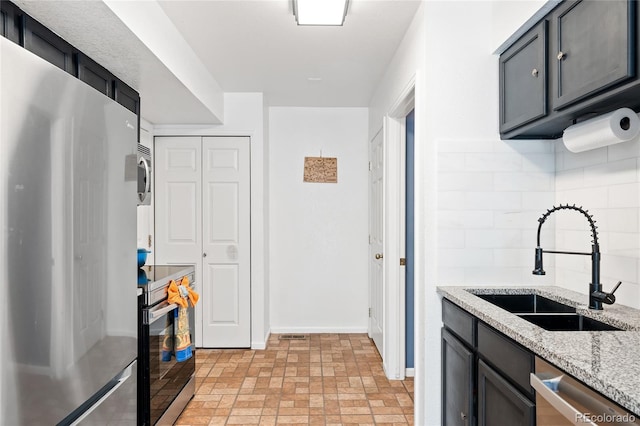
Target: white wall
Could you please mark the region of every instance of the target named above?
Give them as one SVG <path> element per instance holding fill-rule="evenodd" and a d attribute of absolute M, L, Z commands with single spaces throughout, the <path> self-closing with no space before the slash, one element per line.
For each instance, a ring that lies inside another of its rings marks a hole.
<path fill-rule="evenodd" d="M 601 224 L 602 278 L 607 290 L 619 279 L 625 281 L 619 292 L 620 303 L 639 306 L 640 254 L 640 186 L 639 141 L 579 155 L 568 153 L 558 141 L 501 141 L 498 132 L 498 58 L 491 53 L 540 6 L 547 7 L 552 3 L 499 1 L 430 1 L 424 3 L 372 100 L 370 111 L 370 137 L 381 127 L 381 120 L 411 75 L 416 73 L 416 288 L 424 291 L 417 303 L 416 327 L 423 327 L 416 336 L 416 425 L 440 425 L 440 378 L 439 373 L 440 357 L 440 300 L 436 293 L 437 285 L 524 285 L 555 284 L 586 293 L 590 266 L 588 259 L 545 255 L 545 266 L 548 276 L 540 277 L 531 275 L 538 217 L 556 202 L 575 202 L 591 209 Z M 583 246 L 588 250 L 588 231 L 580 219 L 559 217 L 548 220 L 543 229 L 542 244 L 572 250 Z"/>
<path fill-rule="evenodd" d="M 554 203 L 554 141 L 501 141 L 494 135 L 492 139 L 481 140 L 471 137 L 459 140 L 439 140 L 438 148 L 438 285 L 497 285 L 554 284 L 553 256 L 547 255 L 545 259 L 546 276 L 532 276 L 534 252 L 536 244 L 537 219 Z M 543 229 L 541 239 L 551 248 L 554 243 L 553 219 L 550 219 Z"/>
<path fill-rule="evenodd" d="M 425 378 L 425 348 L 430 345 L 440 345 L 439 341 L 427 343 L 425 328 L 430 321 L 439 322 L 438 313 L 431 309 L 426 309 L 425 283 L 430 282 L 427 276 L 434 272 L 435 258 L 433 240 L 428 238 L 435 227 L 435 210 L 430 198 L 426 194 L 434 192 L 428 188 L 434 184 L 435 180 L 428 177 L 437 165 L 433 146 L 424 140 L 427 118 L 424 112 L 428 96 L 425 90 L 426 49 L 425 8 L 424 3 L 417 11 L 400 45 L 391 61 L 370 102 L 369 115 L 369 140 L 371 140 L 382 127 L 384 118 L 391 110 L 410 84 L 415 80 L 415 177 L 415 236 L 415 266 L 414 273 L 415 293 L 414 344 L 415 348 L 414 361 L 415 380 L 414 393 L 415 408 L 414 412 L 416 425 L 427 425 L 426 412 L 431 413 L 429 420 L 439 424 L 439 415 L 433 413 L 439 412 L 439 392 L 439 371 L 430 370 L 428 384 Z M 385 305 L 385 313 L 389 309 Z"/>
<path fill-rule="evenodd" d="M 367 108 L 297 108 L 273 107 L 269 109 L 270 209 L 270 304 L 272 332 L 366 332 L 368 316 L 367 258 L 368 248 L 368 211 Z M 304 156 L 320 156 L 321 151 L 323 157 L 338 157 L 338 184 L 303 182 Z"/>
<path fill-rule="evenodd" d="M 559 0 L 498 0 L 492 2 L 492 41 L 491 45 L 487 46 L 493 52 L 506 44 L 510 44 L 516 40 L 544 16 L 561 1 Z"/>
<path fill-rule="evenodd" d="M 493 2 L 457 2 L 434 1 L 424 3 L 372 100 L 370 118 L 370 137 L 380 126 L 381 117 L 387 112 L 412 75 L 416 73 L 416 265 L 417 310 L 416 325 L 416 425 L 440 425 L 440 370 L 432 366 L 440 366 L 440 299 L 435 292 L 437 285 L 553 283 L 553 274 L 536 281 L 531 274 L 537 217 L 554 203 L 554 153 L 552 142 L 528 141 L 500 142 L 498 130 L 497 57 L 491 54 L 495 47 L 495 25 L 503 25 L 499 20 L 510 18 L 508 9 L 497 14 Z M 522 24 L 524 14 L 520 11 L 511 17 Z M 552 228 L 546 235 L 553 241 Z"/>
<path fill-rule="evenodd" d="M 568 151 L 559 140 L 556 146 L 556 203 L 575 204 L 587 208 L 597 222 L 601 257 L 601 280 L 605 291 L 610 291 L 619 280 L 623 283 L 616 293 L 617 302 L 640 309 L 640 138 L 633 141 L 576 154 Z M 591 244 L 590 232 L 586 218 L 574 212 L 556 212 L 556 249 L 563 250 L 590 252 Z M 557 269 L 556 284 L 588 295 L 588 285 L 591 281 L 591 257 L 556 255 Z"/>
<path fill-rule="evenodd" d="M 269 266 L 265 260 L 268 236 L 266 218 L 265 200 L 268 195 L 268 188 L 265 183 L 266 179 L 266 154 L 265 145 L 267 137 L 264 133 L 265 128 L 264 119 L 264 102 L 262 93 L 224 93 L 225 115 L 225 124 L 209 126 L 177 125 L 161 125 L 153 127 L 155 136 L 187 136 L 191 135 L 204 136 L 214 135 L 225 136 L 251 136 L 251 244 L 252 248 L 251 261 L 251 345 L 253 349 L 265 349 L 269 331 L 269 320 L 267 303 L 268 299 L 267 291 L 268 285 Z M 196 307 L 197 320 L 199 320 L 199 312 Z"/>

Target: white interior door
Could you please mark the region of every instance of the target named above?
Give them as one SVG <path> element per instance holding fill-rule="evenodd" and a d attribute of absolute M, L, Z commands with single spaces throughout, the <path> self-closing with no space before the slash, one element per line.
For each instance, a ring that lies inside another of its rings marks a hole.
<path fill-rule="evenodd" d="M 153 165 L 155 185 L 154 201 L 155 205 L 155 264 L 195 264 L 195 280 L 201 283 L 202 271 L 202 250 L 201 161 L 202 137 L 155 137 L 155 160 Z M 196 307 L 196 316 L 195 345 L 201 347 L 201 302 Z"/>
<path fill-rule="evenodd" d="M 370 242 L 369 247 L 370 262 L 369 266 L 370 276 L 370 300 L 369 333 L 381 355 L 383 354 L 383 312 L 383 285 L 384 275 L 383 252 L 383 222 L 384 182 L 383 178 L 384 168 L 383 131 L 381 131 L 374 137 L 370 143 L 369 156 L 370 160 L 369 187 L 370 194 L 369 225 Z"/>
<path fill-rule="evenodd" d="M 195 346 L 217 348 L 250 347 L 250 137 L 155 137 L 155 190 L 156 264 L 195 264 L 197 287 L 201 298 L 196 308 Z"/>
<path fill-rule="evenodd" d="M 250 347 L 250 139 L 246 137 L 204 137 L 203 142 L 203 282 L 202 290 L 203 299 L 203 347 Z"/>

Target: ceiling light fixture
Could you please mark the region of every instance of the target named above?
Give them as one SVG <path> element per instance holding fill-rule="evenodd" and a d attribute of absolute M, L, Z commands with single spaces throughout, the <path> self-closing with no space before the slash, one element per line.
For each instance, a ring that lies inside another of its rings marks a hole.
<path fill-rule="evenodd" d="M 348 6 L 348 0 L 293 0 L 293 8 L 296 21 L 298 25 L 342 26 L 344 22 Z"/>

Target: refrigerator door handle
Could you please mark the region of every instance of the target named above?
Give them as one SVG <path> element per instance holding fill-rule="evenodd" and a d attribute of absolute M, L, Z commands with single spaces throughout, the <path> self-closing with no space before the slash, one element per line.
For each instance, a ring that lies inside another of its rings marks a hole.
<path fill-rule="evenodd" d="M 72 426 L 76 426 L 80 424 L 84 419 L 94 411 L 111 395 L 131 377 L 134 364 L 138 361 L 134 361 L 124 369 L 114 386 L 107 392 L 70 425 Z"/>

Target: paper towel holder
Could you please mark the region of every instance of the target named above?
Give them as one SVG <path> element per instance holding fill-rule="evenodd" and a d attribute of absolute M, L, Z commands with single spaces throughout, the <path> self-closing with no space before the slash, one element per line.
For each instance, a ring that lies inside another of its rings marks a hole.
<path fill-rule="evenodd" d="M 573 120 L 574 124 L 568 127 L 564 130 L 562 139 L 565 146 L 570 152 L 577 153 L 604 147 L 618 143 L 630 141 L 637 138 L 640 133 L 640 119 L 638 114 L 629 108 L 621 108 L 599 115 L 593 113 L 585 115 Z"/>

